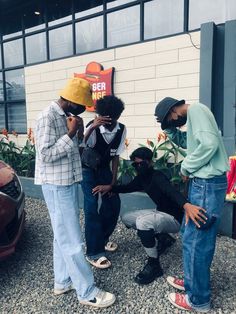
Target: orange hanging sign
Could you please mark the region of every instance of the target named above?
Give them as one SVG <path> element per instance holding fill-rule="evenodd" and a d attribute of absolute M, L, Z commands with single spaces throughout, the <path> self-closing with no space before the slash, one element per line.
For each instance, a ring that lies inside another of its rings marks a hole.
<path fill-rule="evenodd" d="M 85 79 L 91 84 L 92 92 L 92 96 L 94 104 L 94 106 L 92 107 L 86 107 L 87 112 L 88 111 L 95 111 L 96 101 L 101 98 L 107 95 L 113 95 L 113 87 L 114 67 L 112 67 L 106 70 L 104 70 L 102 65 L 96 62 L 90 62 L 86 67 L 85 73 L 80 74 L 76 73 L 74 73 L 74 77 L 79 77 Z"/>

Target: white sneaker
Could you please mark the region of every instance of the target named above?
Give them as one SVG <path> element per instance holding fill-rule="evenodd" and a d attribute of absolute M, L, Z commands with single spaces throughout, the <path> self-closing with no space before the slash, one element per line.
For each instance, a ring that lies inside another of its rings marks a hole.
<path fill-rule="evenodd" d="M 105 308 L 110 306 L 114 303 L 116 299 L 114 294 L 110 293 L 105 291 L 99 290 L 97 294 L 94 298 L 93 300 L 82 300 L 81 299 L 80 304 L 93 306 L 94 307 L 101 308 Z"/>
<path fill-rule="evenodd" d="M 74 288 L 72 284 L 67 287 L 63 289 L 55 289 L 54 287 L 54 292 L 53 290 L 54 295 L 58 296 L 59 295 L 66 293 L 72 290 L 74 290 Z"/>

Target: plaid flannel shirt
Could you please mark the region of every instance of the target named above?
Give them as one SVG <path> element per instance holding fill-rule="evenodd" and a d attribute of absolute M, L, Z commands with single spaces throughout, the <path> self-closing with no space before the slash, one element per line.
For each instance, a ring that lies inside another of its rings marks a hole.
<path fill-rule="evenodd" d="M 68 131 L 65 113 L 56 102 L 52 102 L 50 106 L 43 111 L 39 116 L 36 123 L 35 133 L 36 153 L 35 180 L 35 184 L 40 184 L 69 185 L 82 180 L 82 171 L 79 150 L 79 145 L 76 135 L 72 140 L 67 134 Z"/>

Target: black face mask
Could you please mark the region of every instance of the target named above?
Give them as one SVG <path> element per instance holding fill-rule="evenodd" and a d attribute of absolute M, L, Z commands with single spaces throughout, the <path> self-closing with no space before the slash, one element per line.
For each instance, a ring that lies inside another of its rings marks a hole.
<path fill-rule="evenodd" d="M 147 161 L 143 161 L 139 163 L 133 162 L 132 165 L 135 169 L 138 175 L 144 176 L 148 174 L 149 172 L 149 168 L 150 170 L 149 163 L 148 165 Z"/>
<path fill-rule="evenodd" d="M 180 127 L 186 124 L 187 120 L 187 116 L 182 116 L 178 115 L 178 119 L 177 120 L 173 120 L 173 119 L 169 121 L 168 120 L 168 125 L 172 127 Z"/>
<path fill-rule="evenodd" d="M 69 112 L 74 115 L 76 116 L 82 113 L 86 110 L 86 107 L 81 105 L 69 105 L 68 108 L 68 112 Z"/>

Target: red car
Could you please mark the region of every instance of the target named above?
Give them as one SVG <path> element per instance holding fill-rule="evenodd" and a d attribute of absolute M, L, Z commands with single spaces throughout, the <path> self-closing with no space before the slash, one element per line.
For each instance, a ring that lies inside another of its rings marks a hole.
<path fill-rule="evenodd" d="M 24 209 L 25 199 L 25 195 L 18 177 L 12 168 L 4 162 L 0 160 L 0 260 L 5 258 L 15 252 L 15 248 L 18 241 L 22 233 L 24 225 L 25 219 L 25 213 Z"/>

